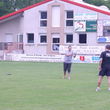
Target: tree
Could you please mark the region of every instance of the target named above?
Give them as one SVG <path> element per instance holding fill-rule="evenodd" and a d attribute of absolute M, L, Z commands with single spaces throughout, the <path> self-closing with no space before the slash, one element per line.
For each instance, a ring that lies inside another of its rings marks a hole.
<path fill-rule="evenodd" d="M 0 0 L 0 16 L 2 16 L 6 14 L 10 13 L 23 8 L 33 4 L 37 3 L 41 1 L 44 1 L 42 0 Z M 83 1 L 88 3 L 91 4 L 99 6 L 104 5 L 108 7 L 109 9 L 110 7 L 110 0 L 83 0 Z"/>
<path fill-rule="evenodd" d="M 88 3 L 91 4 L 98 6 L 104 5 L 108 7 L 110 10 L 110 0 L 83 0 L 83 1 Z"/>
<path fill-rule="evenodd" d="M 2 16 L 6 14 L 10 13 L 23 8 L 36 3 L 44 0 L 0 0 L 0 16 Z"/>

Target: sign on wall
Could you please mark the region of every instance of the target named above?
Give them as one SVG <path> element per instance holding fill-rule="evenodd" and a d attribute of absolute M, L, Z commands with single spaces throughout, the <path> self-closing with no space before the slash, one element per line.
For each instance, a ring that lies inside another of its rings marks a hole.
<path fill-rule="evenodd" d="M 80 21 L 74 21 L 74 26 L 75 32 L 85 32 L 86 30 L 86 21 L 82 21 L 78 20 Z"/>
<path fill-rule="evenodd" d="M 97 13 L 74 13 L 74 20 L 97 20 Z"/>
<path fill-rule="evenodd" d="M 86 31 L 89 32 L 96 32 L 97 30 L 97 21 L 86 21 Z"/>

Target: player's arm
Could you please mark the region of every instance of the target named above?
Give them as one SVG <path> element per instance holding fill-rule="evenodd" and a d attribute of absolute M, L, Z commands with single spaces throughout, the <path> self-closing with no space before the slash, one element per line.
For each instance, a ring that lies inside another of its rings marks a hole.
<path fill-rule="evenodd" d="M 100 56 L 99 67 L 99 72 L 102 68 L 102 64 L 104 56 L 104 55 L 103 51 Z"/>
<path fill-rule="evenodd" d="M 99 65 L 99 72 L 102 68 L 101 66 L 102 64 L 102 60 L 104 59 L 100 58 Z"/>

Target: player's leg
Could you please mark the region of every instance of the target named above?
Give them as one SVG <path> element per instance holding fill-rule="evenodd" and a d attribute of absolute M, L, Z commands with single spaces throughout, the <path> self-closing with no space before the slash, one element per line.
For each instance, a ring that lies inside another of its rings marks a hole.
<path fill-rule="evenodd" d="M 97 85 L 96 91 L 99 91 L 100 89 L 101 84 L 103 79 L 104 74 L 105 76 L 106 70 L 107 69 L 103 68 L 99 71 L 99 75 Z"/>
<path fill-rule="evenodd" d="M 107 65 L 106 68 L 107 72 L 106 70 L 106 74 L 108 82 L 108 89 L 110 92 L 110 65 Z"/>
<path fill-rule="evenodd" d="M 103 76 L 99 76 L 98 79 L 96 91 L 99 91 L 100 89 L 101 84 L 103 79 Z"/>
<path fill-rule="evenodd" d="M 66 78 L 66 74 L 67 68 L 67 63 L 64 62 L 64 78 Z"/>
<path fill-rule="evenodd" d="M 70 77 L 71 69 L 71 63 L 68 63 L 68 78 L 70 81 Z"/>

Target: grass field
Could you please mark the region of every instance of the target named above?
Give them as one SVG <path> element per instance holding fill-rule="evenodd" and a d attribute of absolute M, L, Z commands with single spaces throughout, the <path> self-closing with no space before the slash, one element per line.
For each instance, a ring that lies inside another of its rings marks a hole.
<path fill-rule="evenodd" d="M 97 64 L 74 64 L 72 65 L 72 69 L 71 80 L 65 79 L 63 79 L 62 63 L 47 63 L 27 62 L 0 62 L 0 110 L 110 110 L 110 93 L 107 89 L 107 82 L 106 77 L 104 78 L 101 90 L 100 92 L 95 92 L 97 80 L 98 76 L 97 75 L 98 70 L 97 69 Z"/>

